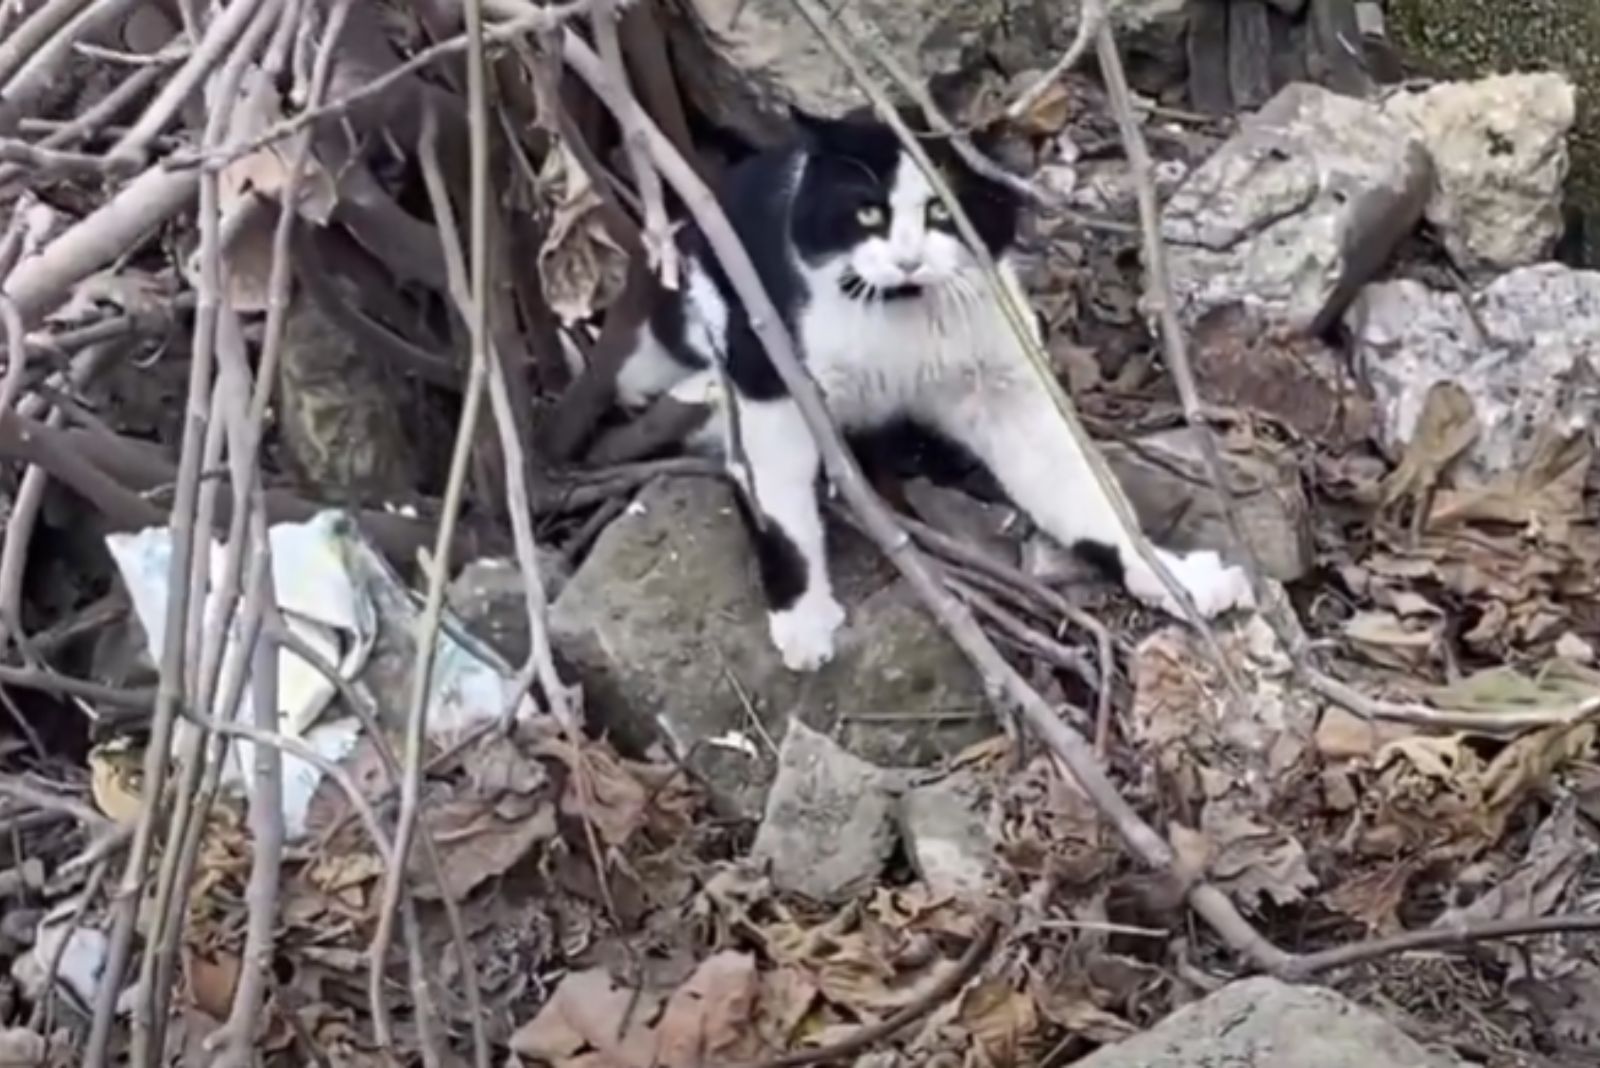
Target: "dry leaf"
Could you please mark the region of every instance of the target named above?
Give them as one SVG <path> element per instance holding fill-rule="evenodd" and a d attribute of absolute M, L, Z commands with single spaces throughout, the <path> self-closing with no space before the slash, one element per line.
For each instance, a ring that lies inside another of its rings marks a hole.
<path fill-rule="evenodd" d="M 1561 800 L 1531 838 L 1527 854 L 1517 867 L 1469 905 L 1445 910 L 1433 926 L 1447 928 L 1486 921 L 1531 919 L 1547 915 L 1556 910 L 1597 851 L 1597 847 L 1578 822 L 1576 800 L 1568 796 Z"/>
<path fill-rule="evenodd" d="M 1515 740 L 1494 758 L 1484 776 L 1485 804 L 1491 811 L 1507 815 L 1529 794 L 1546 786 L 1558 770 L 1574 762 L 1591 756 L 1597 726 L 1590 721 L 1575 725 L 1552 727 L 1532 732 Z"/>
<path fill-rule="evenodd" d="M 88 755 L 91 794 L 98 809 L 116 824 L 130 826 L 137 821 L 142 811 L 142 800 L 139 782 L 142 768 L 142 751 L 132 749 L 126 742 L 118 740 L 93 748 Z"/>
<path fill-rule="evenodd" d="M 495 801 L 464 797 L 428 807 L 423 816 L 437 844 L 444 880 L 442 891 L 421 850 L 414 851 L 409 861 L 413 876 L 411 892 L 423 900 L 436 900 L 445 894 L 459 901 L 486 880 L 503 874 L 539 844 L 552 838 L 558 833 L 553 805 L 545 802 L 530 814 L 513 819 L 502 818 Z"/>
<path fill-rule="evenodd" d="M 1072 982 L 1046 982 L 1034 976 L 1030 984 L 1039 1012 L 1056 1026 L 1100 1044 L 1111 1044 L 1132 1036 L 1138 1031 L 1132 1024 L 1097 1004 L 1087 991 L 1076 989 L 1081 984 Z"/>
<path fill-rule="evenodd" d="M 814 982 L 799 969 L 784 966 L 761 974 L 761 992 L 758 1002 L 756 1031 L 765 1045 L 771 1048 L 786 1048 L 817 1001 L 818 990 Z"/>
<path fill-rule="evenodd" d="M 670 997 L 659 1025 L 656 1064 L 663 1068 L 697 1068 L 708 1063 L 754 1059 L 755 1050 L 751 1026 L 761 988 L 752 955 L 725 950 L 702 962 L 691 978 Z"/>
<path fill-rule="evenodd" d="M 1202 815 L 1202 829 L 1214 848 L 1207 870 L 1217 883 L 1245 907 L 1254 907 L 1263 895 L 1277 904 L 1286 905 L 1300 901 L 1306 892 L 1316 888 L 1317 880 L 1310 870 L 1304 849 L 1294 835 L 1272 826 L 1226 802 L 1216 802 L 1207 806 Z"/>
<path fill-rule="evenodd" d="M 1038 1014 L 1033 997 L 1028 992 L 1016 990 L 1006 981 L 990 978 L 981 981 L 967 990 L 961 998 L 958 1019 L 982 1045 L 990 1061 L 997 1064 L 1016 1064 L 1023 1043 L 1038 1029 Z"/>
<path fill-rule="evenodd" d="M 1048 85 L 1035 99 L 1025 113 L 1018 117 L 1017 125 L 1028 134 L 1039 136 L 1048 136 L 1059 132 L 1072 116 L 1072 95 L 1063 82 L 1058 79 Z"/>
<path fill-rule="evenodd" d="M 546 235 L 538 254 L 539 273 L 547 303 L 565 324 L 586 319 L 610 305 L 622 291 L 627 269 L 627 257 L 606 230 L 601 220 L 601 199 L 578 160 L 562 143 L 557 151 L 548 154 L 540 180 L 555 205 Z"/>
<path fill-rule="evenodd" d="M 226 1020 L 231 1010 L 235 987 L 240 973 L 240 959 L 235 955 L 225 954 L 213 960 L 186 950 L 185 963 L 191 999 L 195 1007 L 215 1020 Z"/>
<path fill-rule="evenodd" d="M 606 970 L 597 968 L 568 974 L 535 1018 L 512 1034 L 510 1048 L 518 1054 L 569 1068 L 579 1064 L 595 1068 L 654 1068 L 656 1040 L 652 1025 L 660 1010 L 661 997 L 648 991 L 638 991 L 614 981 Z"/>
<path fill-rule="evenodd" d="M 1397 913 L 1411 879 L 1424 863 L 1414 858 L 1383 864 L 1348 879 L 1327 893 L 1323 900 L 1330 907 L 1364 924 L 1369 930 L 1378 935 L 1395 934 L 1402 928 Z"/>
<path fill-rule="evenodd" d="M 1337 706 L 1330 706 L 1324 712 L 1319 722 L 1315 738 L 1318 752 L 1328 761 L 1337 761 L 1372 758 L 1384 744 L 1406 736 L 1406 729 L 1401 725 L 1366 719 Z"/>
<path fill-rule="evenodd" d="M 1442 474 L 1472 443 L 1480 432 L 1471 396 L 1454 382 L 1438 382 L 1430 388 L 1401 461 L 1380 487 L 1379 508 L 1387 509 L 1404 498 L 1424 499 L 1433 490 Z"/>
<path fill-rule="evenodd" d="M 244 197 L 252 193 L 275 199 L 282 193 L 291 169 L 290 153 L 295 139 L 273 143 L 228 164 L 219 175 L 220 201 L 225 215 Z M 283 119 L 278 91 L 269 76 L 261 68 L 252 68 L 243 76 L 230 127 L 230 138 L 236 141 L 252 139 Z M 327 225 L 337 202 L 337 187 L 332 177 L 312 153 L 298 187 L 296 209 L 301 216 L 319 226 Z"/>
<path fill-rule="evenodd" d="M 1592 443 L 1588 432 L 1565 434 L 1546 426 L 1535 440 L 1533 457 L 1519 470 L 1503 473 L 1487 485 L 1448 491 L 1437 496 L 1428 523 L 1436 528 L 1455 523 L 1477 520 L 1521 524 L 1535 523 L 1560 529 L 1583 513 L 1583 494 L 1592 456 Z"/>
<path fill-rule="evenodd" d="M 1380 665 L 1401 669 L 1412 669 L 1420 666 L 1432 658 L 1440 645 L 1444 624 L 1442 616 L 1404 620 L 1393 613 L 1385 611 L 1362 611 L 1347 619 L 1343 626 L 1345 635 L 1361 653 Z"/>

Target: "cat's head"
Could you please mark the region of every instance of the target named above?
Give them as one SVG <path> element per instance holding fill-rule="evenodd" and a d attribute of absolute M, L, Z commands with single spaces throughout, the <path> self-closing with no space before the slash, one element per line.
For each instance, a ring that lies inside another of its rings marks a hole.
<path fill-rule="evenodd" d="M 794 197 L 790 234 L 807 266 L 830 274 L 846 292 L 866 298 L 912 298 L 949 286 L 970 286 L 979 270 L 978 260 L 963 241 L 938 194 L 887 124 L 864 115 L 826 121 L 798 116 L 804 135 L 805 162 Z M 1020 204 L 1014 192 L 972 171 L 944 138 L 918 137 L 922 145 L 949 184 L 991 256 L 1000 257 L 1015 241 Z"/>

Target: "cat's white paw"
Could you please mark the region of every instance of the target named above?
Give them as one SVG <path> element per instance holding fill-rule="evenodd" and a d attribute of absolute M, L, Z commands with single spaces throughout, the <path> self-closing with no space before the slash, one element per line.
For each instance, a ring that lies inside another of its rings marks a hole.
<path fill-rule="evenodd" d="M 1242 568 L 1226 564 L 1216 552 L 1207 550 L 1180 555 L 1157 549 L 1162 562 L 1189 594 L 1203 616 L 1209 619 L 1235 608 L 1254 607 L 1254 601 L 1248 578 Z M 1140 599 L 1175 617 L 1182 618 L 1184 614 L 1177 600 L 1153 572 L 1142 566 L 1130 573 L 1129 588 Z"/>
<path fill-rule="evenodd" d="M 835 649 L 835 633 L 845 620 L 844 610 L 830 595 L 802 597 L 792 608 L 768 614 L 771 637 L 786 667 L 792 671 L 801 672 L 814 671 L 832 659 Z"/>

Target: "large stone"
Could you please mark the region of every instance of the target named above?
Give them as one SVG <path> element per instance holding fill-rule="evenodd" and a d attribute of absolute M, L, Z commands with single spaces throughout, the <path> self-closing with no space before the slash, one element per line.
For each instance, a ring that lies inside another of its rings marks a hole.
<path fill-rule="evenodd" d="M 667 28 L 684 91 L 710 120 L 757 143 L 772 143 L 788 135 L 790 108 L 835 117 L 867 103 L 865 96 L 789 0 L 681 0 Z M 1078 0 L 863 0 L 848 7 L 849 27 L 872 27 L 883 45 L 919 80 L 979 70 L 995 62 L 1007 70 L 1046 69 L 1070 43 L 1077 27 Z M 1184 23 L 1184 0 L 1127 0 L 1114 8 L 1123 41 L 1136 47 L 1163 35 L 1176 44 Z"/>
<path fill-rule="evenodd" d="M 895 844 L 894 812 L 897 776 L 856 757 L 798 721 L 790 721 L 780 752 L 778 771 L 767 802 L 766 811 L 751 851 L 754 859 L 766 863 L 776 888 L 827 903 L 844 902 L 876 882 Z"/>
<path fill-rule="evenodd" d="M 1161 221 L 1180 318 L 1190 326 L 1212 309 L 1240 303 L 1271 323 L 1315 334 L 1332 324 L 1358 290 L 1387 259 L 1420 218 L 1433 180 L 1428 154 L 1412 127 L 1374 105 L 1302 83 L 1283 89 L 1256 114 L 1242 120 L 1239 131 L 1191 175 L 1168 200 Z"/>
<path fill-rule="evenodd" d="M 1568 172 L 1567 136 L 1575 120 L 1574 85 L 1561 74 L 1545 73 L 1498 76 L 1472 82 L 1440 84 L 1417 94 L 1400 93 L 1386 100 L 1383 110 L 1414 124 L 1432 157 L 1438 184 L 1426 207 L 1426 217 L 1439 234 L 1452 260 L 1466 273 L 1490 274 L 1546 260 L 1563 232 L 1562 187 Z"/>
<path fill-rule="evenodd" d="M 1168 1016 L 1151 1029 L 1075 1062 L 1075 1068 L 1208 1068 L 1235 1065 L 1257 1068 L 1463 1068 L 1457 1059 L 1430 1051 L 1390 1022 L 1333 991 L 1321 987 L 1292 986 L 1270 977 L 1241 980 Z"/>
<path fill-rule="evenodd" d="M 959 775 L 911 787 L 903 794 L 896 813 L 906 853 L 917 873 L 936 896 L 973 900 L 995 893 L 1001 888 L 994 838 L 989 829 L 982 785 L 971 775 Z"/>
<path fill-rule="evenodd" d="M 653 481 L 602 535 L 551 609 L 551 630 L 558 649 L 579 674 L 592 714 L 623 743 L 639 748 L 664 739 L 709 781 L 717 796 L 744 818 L 758 818 L 773 774 L 776 744 L 796 717 L 871 762 L 904 766 L 931 763 L 997 730 L 975 671 L 873 549 L 847 530 L 830 529 L 830 556 L 836 587 L 849 615 L 834 660 L 815 673 L 794 673 L 784 667 L 770 641 L 752 550 L 728 484 L 708 477 Z"/>
<path fill-rule="evenodd" d="M 525 584 L 521 570 L 513 559 L 489 558 L 468 562 L 446 590 L 447 605 L 475 635 L 490 644 L 511 664 L 521 665 L 528 656 L 530 644 Z M 546 601 L 552 601 L 559 596 L 572 570 L 563 554 L 540 544 L 535 549 Z"/>
<path fill-rule="evenodd" d="M 1181 427 L 1126 442 L 1103 442 L 1102 452 L 1133 507 L 1142 527 L 1158 545 L 1181 552 L 1209 549 L 1231 556 L 1231 535 L 1220 498 L 1211 482 L 1196 433 Z M 1309 523 L 1309 505 L 1300 482 L 1298 467 L 1289 455 L 1263 450 L 1248 452 L 1222 450 L 1245 539 L 1268 575 L 1286 583 L 1302 577 L 1315 562 Z"/>
<path fill-rule="evenodd" d="M 1347 315 L 1358 370 L 1372 385 L 1379 414 L 1380 441 L 1393 453 L 1408 442 L 1432 385 L 1446 381 L 1457 383 L 1471 398 L 1481 429 L 1466 458 L 1480 476 L 1510 469 L 1526 461 L 1540 429 L 1592 429 L 1595 404 L 1600 403 L 1600 272 L 1572 270 L 1559 264 L 1544 264 L 1508 272 L 1466 300 L 1455 291 L 1435 291 L 1414 280 L 1396 280 L 1366 287 Z"/>
<path fill-rule="evenodd" d="M 1388 34 L 1409 54 L 1425 61 L 1427 71 L 1445 71 L 1457 76 L 1474 77 L 1512 70 L 1562 70 L 1577 87 L 1577 119 L 1570 139 L 1572 166 L 1568 193 L 1579 214 L 1590 220 L 1590 247 L 1584 250 L 1586 265 L 1600 266 L 1600 46 L 1600 5 L 1591 0 L 1427 0 L 1387 0 Z"/>

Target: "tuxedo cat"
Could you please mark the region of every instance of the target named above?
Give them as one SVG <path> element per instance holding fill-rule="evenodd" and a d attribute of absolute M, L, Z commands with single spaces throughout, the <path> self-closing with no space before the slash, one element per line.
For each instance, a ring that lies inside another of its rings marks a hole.
<path fill-rule="evenodd" d="M 719 197 L 836 420 L 847 431 L 908 419 L 964 446 L 990 470 L 1009 497 L 1055 540 L 1108 567 L 1137 598 L 1177 614 L 1175 601 L 1133 546 L 1017 339 L 1004 312 L 926 177 L 887 126 L 872 120 L 805 120 L 802 143 L 747 158 L 727 174 Z M 688 231 L 680 288 L 663 296 L 618 377 L 619 401 L 635 408 L 668 391 L 685 401 L 708 402 L 718 415 L 709 428 L 745 494 L 768 605 L 771 638 L 790 670 L 812 670 L 832 658 L 836 630 L 846 617 L 831 588 L 818 495 L 819 453 L 799 411 L 758 340 L 720 265 L 697 234 Z M 994 259 L 1019 308 L 1028 308 L 1012 259 L 1020 205 L 1012 192 L 966 168 L 945 142 L 924 141 Z M 1251 602 L 1244 575 L 1208 551 L 1181 556 L 1156 550 L 1208 617 Z"/>

